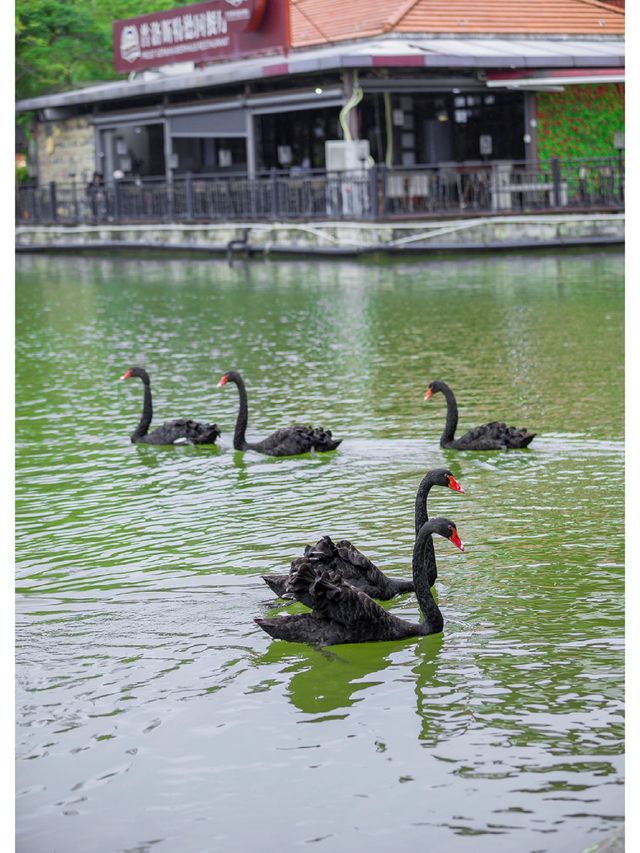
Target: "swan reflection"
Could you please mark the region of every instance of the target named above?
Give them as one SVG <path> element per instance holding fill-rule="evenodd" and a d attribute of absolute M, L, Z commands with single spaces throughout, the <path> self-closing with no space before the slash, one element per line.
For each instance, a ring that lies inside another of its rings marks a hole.
<path fill-rule="evenodd" d="M 310 715 L 324 715 L 335 711 L 346 710 L 364 698 L 360 693 L 387 680 L 383 672 L 393 663 L 392 656 L 401 648 L 411 643 L 386 642 L 346 645 L 329 648 L 319 648 L 303 645 L 297 646 L 281 641 L 273 641 L 257 664 L 280 664 L 280 673 L 290 677 L 285 695 L 298 710 Z"/>

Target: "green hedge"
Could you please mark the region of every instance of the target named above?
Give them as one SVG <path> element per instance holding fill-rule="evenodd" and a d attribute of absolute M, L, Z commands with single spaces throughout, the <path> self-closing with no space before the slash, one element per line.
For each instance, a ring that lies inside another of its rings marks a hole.
<path fill-rule="evenodd" d="M 555 156 L 566 158 L 610 157 L 619 155 L 613 144 L 614 131 L 624 130 L 624 85 L 615 83 L 608 84 L 567 86 L 564 92 L 536 92 L 538 135 L 537 150 L 539 159 L 548 159 Z"/>

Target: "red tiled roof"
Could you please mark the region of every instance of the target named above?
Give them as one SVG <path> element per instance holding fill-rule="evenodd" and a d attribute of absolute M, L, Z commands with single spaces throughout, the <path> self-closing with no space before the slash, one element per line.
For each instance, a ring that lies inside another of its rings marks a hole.
<path fill-rule="evenodd" d="M 295 47 L 315 43 L 322 43 L 363 37 L 382 33 L 387 22 L 399 8 L 398 0 L 350 0 L 346 4 L 340 0 L 291 0 L 291 21 L 292 43 Z"/>
<path fill-rule="evenodd" d="M 625 10 L 598 0 L 403 0 L 317 0 L 291 0 L 292 45 L 296 47 L 368 37 L 390 32 L 420 34 L 515 34 L 624 35 Z"/>

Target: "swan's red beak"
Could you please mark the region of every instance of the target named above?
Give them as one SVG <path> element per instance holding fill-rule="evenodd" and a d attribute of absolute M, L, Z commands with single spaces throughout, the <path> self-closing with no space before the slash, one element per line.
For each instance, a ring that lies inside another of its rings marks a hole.
<path fill-rule="evenodd" d="M 433 393 L 433 392 L 429 387 L 425 392 L 424 396 L 424 400 L 426 401 L 430 399 Z"/>
<path fill-rule="evenodd" d="M 217 384 L 217 387 L 221 387 L 228 383 L 228 377 L 225 373 L 221 378 Z"/>
<path fill-rule="evenodd" d="M 451 489 L 457 491 L 461 493 L 465 493 L 465 491 L 456 479 L 451 475 L 447 475 L 448 482 Z"/>
<path fill-rule="evenodd" d="M 451 535 L 450 540 L 453 544 L 463 552 L 465 550 L 463 545 L 456 531 L 454 530 Z"/>
<path fill-rule="evenodd" d="M 118 381 L 125 380 L 131 377 L 132 375 L 132 371 L 133 370 L 129 369 L 120 377 Z"/>

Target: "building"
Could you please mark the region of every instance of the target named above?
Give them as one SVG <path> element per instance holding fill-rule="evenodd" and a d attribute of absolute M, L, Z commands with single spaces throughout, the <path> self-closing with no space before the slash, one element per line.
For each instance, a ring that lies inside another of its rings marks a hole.
<path fill-rule="evenodd" d="M 290 46 L 211 63 L 186 62 L 133 73 L 123 80 L 18 102 L 17 111 L 35 110 L 35 170 L 40 184 L 86 180 L 97 170 L 109 181 L 114 177 L 174 179 L 181 175 L 258 174 L 272 170 L 326 169 L 326 141 L 343 139 L 366 140 L 360 163 L 410 167 L 420 164 L 449 164 L 463 174 L 479 163 L 562 158 L 617 157 L 624 143 L 624 4 L 594 0 L 372 0 L 264 0 L 268 14 L 289 13 Z"/>

